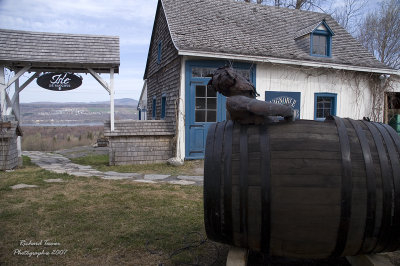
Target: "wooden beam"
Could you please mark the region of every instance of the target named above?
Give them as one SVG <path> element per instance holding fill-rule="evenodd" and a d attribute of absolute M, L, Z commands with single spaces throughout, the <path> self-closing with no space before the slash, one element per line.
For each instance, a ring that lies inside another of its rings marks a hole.
<path fill-rule="evenodd" d="M 29 85 L 33 80 L 39 76 L 40 72 L 35 72 L 35 74 L 34 74 L 19 87 L 19 92 L 20 92 L 28 86 L 26 85 Z"/>
<path fill-rule="evenodd" d="M 14 109 L 8 94 L 6 92 L 6 100 L 7 104 L 6 115 L 11 115 L 13 112 L 16 120 L 17 121 L 19 121 L 19 112 L 15 109 Z"/>
<path fill-rule="evenodd" d="M 112 67 L 110 70 L 110 88 L 109 86 L 110 92 L 110 128 L 111 132 L 114 131 L 114 70 Z"/>
<path fill-rule="evenodd" d="M 23 85 L 18 87 L 18 89 L 16 88 L 15 92 L 11 101 L 13 106 L 14 106 L 15 102 L 17 97 L 19 97 L 19 93 L 30 84 L 33 80 L 39 76 L 39 72 L 37 72 L 31 76 L 27 81 L 25 81 Z"/>
<path fill-rule="evenodd" d="M 92 76 L 109 92 L 110 95 L 111 92 L 109 87 L 106 81 L 103 80 L 100 75 L 97 74 L 93 69 L 89 68 L 88 69 L 89 71 Z"/>
<path fill-rule="evenodd" d="M 18 73 L 17 73 L 12 77 L 8 83 L 3 89 L 7 89 L 10 86 L 23 75 L 26 71 L 30 69 L 30 66 L 27 66 L 18 71 Z"/>
<path fill-rule="evenodd" d="M 5 80 L 4 67 L 2 64 L 0 67 L 0 115 L 1 119 L 0 119 L 1 121 L 3 117 L 6 113 L 6 101 Z"/>

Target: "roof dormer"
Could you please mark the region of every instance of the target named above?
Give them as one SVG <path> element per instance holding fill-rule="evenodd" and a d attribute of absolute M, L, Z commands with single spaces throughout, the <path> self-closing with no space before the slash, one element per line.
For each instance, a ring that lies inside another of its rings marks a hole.
<path fill-rule="evenodd" d="M 332 36 L 334 36 L 334 33 L 327 24 L 325 20 L 319 22 L 301 30 L 297 32 L 295 38 L 296 42 L 303 42 L 309 39 L 308 43 L 309 43 L 307 50 L 308 50 L 311 56 L 324 57 L 331 57 L 332 45 Z"/>

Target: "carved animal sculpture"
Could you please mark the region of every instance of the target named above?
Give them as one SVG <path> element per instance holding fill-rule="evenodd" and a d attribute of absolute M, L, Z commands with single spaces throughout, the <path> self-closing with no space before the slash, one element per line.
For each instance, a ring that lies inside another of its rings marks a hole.
<path fill-rule="evenodd" d="M 271 117 L 278 116 L 283 116 L 287 120 L 293 120 L 294 116 L 294 111 L 291 107 L 284 105 L 272 103 L 250 98 L 245 96 L 234 96 L 227 98 L 226 108 L 229 114 L 229 119 L 236 121 L 242 124 L 261 124 L 266 123 L 272 121 Z"/>
<path fill-rule="evenodd" d="M 217 69 L 214 73 L 211 80 L 209 81 L 208 85 L 212 86 L 216 91 L 228 97 L 237 95 L 241 95 L 246 96 L 251 98 L 255 98 L 259 95 L 256 90 L 252 83 L 246 79 L 246 78 L 239 74 L 233 69 L 230 67 L 226 66 Z"/>
<path fill-rule="evenodd" d="M 228 113 L 228 119 L 237 121 L 242 124 L 263 124 L 271 121 L 271 117 L 276 116 L 282 116 L 286 119 L 293 120 L 295 116 L 293 109 L 289 106 L 261 101 L 254 98 L 259 95 L 253 85 L 247 80 L 233 69 L 229 67 L 223 67 L 217 69 L 214 73 L 208 85 L 225 96 L 227 96 L 226 108 Z"/>

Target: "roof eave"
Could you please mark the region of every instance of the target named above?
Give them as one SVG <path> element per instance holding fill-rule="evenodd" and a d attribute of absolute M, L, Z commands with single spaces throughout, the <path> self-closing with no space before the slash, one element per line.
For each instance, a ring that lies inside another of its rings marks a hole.
<path fill-rule="evenodd" d="M 366 67 L 350 65 L 328 63 L 302 60 L 287 59 L 281 58 L 261 56 L 256 56 L 236 54 L 220 53 L 186 50 L 178 50 L 178 54 L 184 56 L 191 56 L 213 58 L 217 58 L 249 61 L 258 62 L 279 64 L 292 65 L 331 69 L 342 70 L 356 71 L 372 73 L 385 74 L 395 75 L 400 76 L 400 71 L 393 69 Z"/>
<path fill-rule="evenodd" d="M 162 10 L 166 19 L 168 30 L 169 33 L 171 37 L 172 42 L 177 51 L 179 51 L 178 46 L 177 46 L 173 36 L 172 37 L 170 25 L 168 19 L 168 17 L 166 11 L 164 7 L 164 4 L 162 0 L 158 0 L 157 8 L 155 16 L 153 25 L 151 38 L 149 46 L 148 54 L 145 68 L 145 72 L 143 76 L 143 79 L 147 79 L 147 74 L 149 63 L 150 55 L 153 42 L 154 38 L 155 27 L 157 22 L 158 15 L 162 8 Z"/>

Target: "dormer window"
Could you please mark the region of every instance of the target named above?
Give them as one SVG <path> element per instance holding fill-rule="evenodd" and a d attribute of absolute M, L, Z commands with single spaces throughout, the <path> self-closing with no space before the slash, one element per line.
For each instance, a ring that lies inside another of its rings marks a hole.
<path fill-rule="evenodd" d="M 329 56 L 328 49 L 328 44 L 327 46 L 328 40 L 328 36 L 320 34 L 315 34 L 315 32 L 312 36 L 312 55 Z"/>
<path fill-rule="evenodd" d="M 331 55 L 331 42 L 333 34 L 333 33 L 324 21 L 322 21 L 318 27 L 317 27 L 311 32 L 310 39 L 311 55 L 313 56 L 330 57 Z"/>

